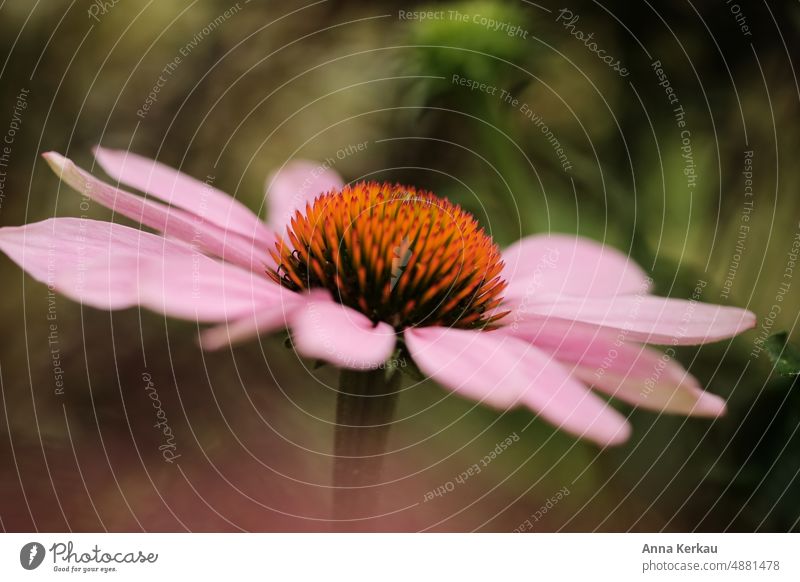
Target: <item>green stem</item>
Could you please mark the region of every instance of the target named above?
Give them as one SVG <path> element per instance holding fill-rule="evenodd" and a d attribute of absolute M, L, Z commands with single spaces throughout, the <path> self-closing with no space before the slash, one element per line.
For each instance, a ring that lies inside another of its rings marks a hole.
<path fill-rule="evenodd" d="M 382 464 L 390 428 L 394 415 L 401 373 L 394 371 L 389 374 L 383 369 L 361 371 L 341 370 L 340 374 L 336 413 L 334 475 L 333 473 L 334 493 L 333 516 L 335 520 L 349 520 L 372 517 L 377 504 L 378 485 L 380 481 Z M 335 525 L 339 529 L 365 530 L 365 521 L 343 521 Z"/>

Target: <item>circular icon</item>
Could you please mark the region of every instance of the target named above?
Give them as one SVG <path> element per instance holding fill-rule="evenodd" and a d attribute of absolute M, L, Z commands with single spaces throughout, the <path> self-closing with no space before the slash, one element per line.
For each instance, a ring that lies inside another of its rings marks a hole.
<path fill-rule="evenodd" d="M 40 566 L 45 557 L 45 549 L 43 545 L 37 542 L 29 542 L 23 546 L 20 552 L 20 562 L 23 568 L 27 570 L 33 570 Z"/>

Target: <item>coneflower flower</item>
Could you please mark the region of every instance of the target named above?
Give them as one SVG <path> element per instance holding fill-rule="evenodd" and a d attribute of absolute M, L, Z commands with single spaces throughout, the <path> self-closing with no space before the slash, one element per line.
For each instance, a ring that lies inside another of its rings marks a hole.
<path fill-rule="evenodd" d="M 266 200 L 271 222 L 264 223 L 241 203 L 205 183 L 135 154 L 98 148 L 94 151 L 101 167 L 117 181 L 147 193 L 143 198 L 102 182 L 57 153 L 43 154 L 53 169 L 79 193 L 161 234 L 96 220 L 63 217 L 0 230 L 0 248 L 34 278 L 89 306 L 114 310 L 140 305 L 170 316 L 218 325 L 201 332 L 200 344 L 210 350 L 288 327 L 297 353 L 341 367 L 351 397 L 392 392 L 384 374 L 385 363 L 400 347 L 425 375 L 460 395 L 503 410 L 524 405 L 563 430 L 603 445 L 621 444 L 630 434 L 627 420 L 594 391 L 655 411 L 714 417 L 724 413 L 724 400 L 701 389 L 697 381 L 673 359 L 643 344 L 676 345 L 701 344 L 731 337 L 755 325 L 754 314 L 741 309 L 649 295 L 651 279 L 623 253 L 581 237 L 548 234 L 527 237 L 502 252 L 475 219 L 457 205 L 428 192 L 394 184 L 363 182 L 347 185 L 331 170 L 305 162 L 292 162 L 269 179 Z M 342 401 L 339 419 L 353 418 Z M 336 444 L 339 452 L 368 449 Z M 381 418 L 375 426 L 391 422 L 391 412 Z"/>
<path fill-rule="evenodd" d="M 97 148 L 94 152 L 102 168 L 117 181 L 149 194 L 143 198 L 102 182 L 55 152 L 43 156 L 62 179 L 83 195 L 162 234 L 155 234 L 109 222 L 75 218 L 54 218 L 24 226 L 0 228 L 0 248 L 34 278 L 89 306 L 114 310 L 140 305 L 176 318 L 223 324 L 202 332 L 201 345 L 209 350 L 288 327 L 299 354 L 353 370 L 381 368 L 402 340 L 419 368 L 446 388 L 501 409 L 524 404 L 563 429 L 601 444 L 618 444 L 628 436 L 628 423 L 587 387 L 646 408 L 689 415 L 716 416 L 725 411 L 722 399 L 701 390 L 696 380 L 674 361 L 641 344 L 678 345 L 702 344 L 731 337 L 755 325 L 755 315 L 741 309 L 649 295 L 650 278 L 623 253 L 584 238 L 562 235 L 529 236 L 502 252 L 471 215 L 443 198 L 407 186 L 373 183 L 344 184 L 333 171 L 305 162 L 293 162 L 269 179 L 267 201 L 272 221 L 267 225 L 241 203 L 205 183 L 132 153 Z M 398 274 L 398 250 L 406 260 Z"/>

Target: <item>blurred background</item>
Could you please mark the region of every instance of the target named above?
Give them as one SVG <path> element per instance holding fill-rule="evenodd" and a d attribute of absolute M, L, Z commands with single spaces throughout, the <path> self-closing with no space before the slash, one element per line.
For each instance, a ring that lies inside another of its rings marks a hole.
<path fill-rule="evenodd" d="M 82 214 L 81 198 L 59 182 L 38 155 L 53 149 L 92 169 L 91 146 L 131 149 L 214 183 L 264 216 L 263 192 L 266 175 L 292 158 L 327 160 L 348 180 L 367 178 L 414 184 L 450 198 L 474 213 L 502 246 L 537 231 L 579 233 L 626 251 L 653 276 L 659 294 L 725 304 L 749 308 L 759 315 L 759 327 L 729 342 L 678 351 L 679 359 L 708 389 L 729 399 L 728 415 L 716 421 L 660 415 L 615 404 L 634 424 L 633 438 L 623 446 L 602 451 L 556 430 L 523 410 L 500 413 L 459 398 L 428 382 L 403 391 L 380 492 L 382 517 L 365 522 L 364 530 L 483 531 L 787 531 L 800 529 L 800 399 L 794 365 L 784 357 L 778 370 L 761 346 L 766 337 L 786 331 L 791 345 L 800 307 L 800 272 L 795 268 L 800 232 L 799 87 L 792 57 L 798 55 L 799 3 L 671 2 L 527 2 L 192 1 L 186 2 L 0 1 L 0 154 L 0 226 Z M 63 531 L 326 531 L 329 501 L 336 372 L 300 361 L 277 335 L 232 350 L 203 354 L 196 345 L 197 326 L 137 310 L 104 313 L 52 295 L 0 255 L 0 389 L 0 527 L 10 531 Z M 165 462 L 148 384 L 152 383 L 174 436 L 175 462 Z M 453 480 L 514 434 L 519 438 L 479 473 L 460 484 Z M 58 348 L 64 386 L 57 386 L 51 353 Z M 111 213 L 92 204 L 87 215 L 108 220 Z M 449 483 L 453 489 L 426 502 L 426 494 Z M 48 316 L 57 310 L 57 337 L 52 337 Z M 440 11 L 440 18 L 420 18 L 419 11 Z"/>

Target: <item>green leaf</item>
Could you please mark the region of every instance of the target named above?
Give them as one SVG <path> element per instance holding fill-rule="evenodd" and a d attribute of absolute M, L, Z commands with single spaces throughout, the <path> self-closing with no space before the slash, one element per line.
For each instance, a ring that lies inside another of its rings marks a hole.
<path fill-rule="evenodd" d="M 780 332 L 769 337 L 765 343 L 766 351 L 773 362 L 775 371 L 780 375 L 789 376 L 795 376 L 800 375 L 800 350 L 788 343 L 788 334 L 785 332 Z"/>

